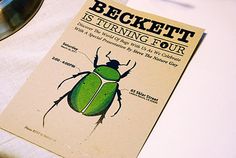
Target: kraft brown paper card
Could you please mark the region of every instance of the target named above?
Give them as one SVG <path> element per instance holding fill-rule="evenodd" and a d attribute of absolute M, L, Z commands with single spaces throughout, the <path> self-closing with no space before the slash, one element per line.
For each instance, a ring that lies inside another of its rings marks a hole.
<path fill-rule="evenodd" d="M 95 0 L 88 0 L 61 37 L 42 61 L 4 111 L 0 116 L 0 124 L 1 128 L 57 154 L 67 158 L 136 158 L 178 82 L 205 30 L 199 28 L 154 15 L 134 10 L 116 2 L 105 0 L 101 1 Z"/>

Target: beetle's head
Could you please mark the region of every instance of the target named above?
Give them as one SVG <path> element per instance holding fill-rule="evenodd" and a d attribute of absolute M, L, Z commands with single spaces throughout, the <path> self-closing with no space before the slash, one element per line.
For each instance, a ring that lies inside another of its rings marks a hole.
<path fill-rule="evenodd" d="M 115 69 L 118 69 L 120 64 L 119 61 L 115 60 L 108 60 L 110 61 L 106 63 L 107 66 Z"/>
<path fill-rule="evenodd" d="M 112 52 L 110 51 L 106 56 L 109 60 L 110 61 L 106 63 L 106 65 L 117 70 L 119 67 L 120 66 L 127 66 L 129 64 L 130 60 L 125 64 L 120 64 L 119 61 L 112 59 L 110 59 L 109 54 Z"/>

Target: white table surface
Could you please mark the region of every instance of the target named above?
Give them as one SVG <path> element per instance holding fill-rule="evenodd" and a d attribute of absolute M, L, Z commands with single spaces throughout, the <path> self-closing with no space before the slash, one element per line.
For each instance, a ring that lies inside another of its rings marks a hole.
<path fill-rule="evenodd" d="M 236 81 L 236 51 L 235 47 L 236 43 L 236 0 L 145 0 L 128 0 L 128 6 L 145 11 L 200 27 L 205 28 L 207 35 L 194 56 L 185 73 L 170 100 L 162 115 L 151 134 L 138 158 L 236 158 Z M 60 36 L 66 26 L 79 9 L 84 0 L 71 1 L 57 0 L 45 0 L 43 6 L 29 24 L 12 36 L 0 42 L 0 112 L 4 109 L 26 80 L 41 60 Z M 59 157 L 25 141 L 3 131 L 0 131 L 0 158 L 57 158 Z"/>

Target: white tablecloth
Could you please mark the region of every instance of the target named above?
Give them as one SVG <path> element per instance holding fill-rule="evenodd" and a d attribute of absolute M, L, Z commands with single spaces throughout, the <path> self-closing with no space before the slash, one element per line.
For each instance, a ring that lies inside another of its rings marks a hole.
<path fill-rule="evenodd" d="M 190 24 L 205 28 L 207 35 L 192 60 L 157 124 L 140 154 L 138 158 L 200 158 L 236 158 L 236 127 L 235 123 L 236 117 L 236 104 L 235 100 L 236 88 L 236 52 L 234 46 L 236 42 L 236 23 L 235 19 L 236 11 L 236 0 L 167 0 L 129 0 L 128 5 L 134 8 L 153 13 Z M 0 112 L 4 109 L 32 72 L 62 33 L 66 26 L 79 10 L 83 1 L 45 0 L 43 6 L 32 20 L 22 29 L 12 36 L 0 42 Z M 38 147 L 5 132 L 1 130 L 0 135 L 0 158 L 56 158 L 57 156 Z"/>

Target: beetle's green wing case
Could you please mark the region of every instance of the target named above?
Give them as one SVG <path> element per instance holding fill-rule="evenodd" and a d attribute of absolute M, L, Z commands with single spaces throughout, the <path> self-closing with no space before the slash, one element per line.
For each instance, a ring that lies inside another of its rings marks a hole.
<path fill-rule="evenodd" d="M 89 74 L 80 80 L 78 84 L 73 88 L 71 93 L 69 97 L 68 98 L 69 106 L 70 104 L 71 108 L 78 112 L 82 112 L 82 111 L 89 103 L 93 97 L 94 96 L 101 85 L 102 81 L 101 80 L 98 76 L 93 73 L 91 73 Z"/>
<path fill-rule="evenodd" d="M 104 84 L 97 94 L 97 95 L 91 103 L 84 113 L 84 115 L 91 116 L 100 115 L 106 112 L 106 111 L 110 106 L 115 96 L 117 90 L 118 84 L 115 82 L 109 82 Z"/>

